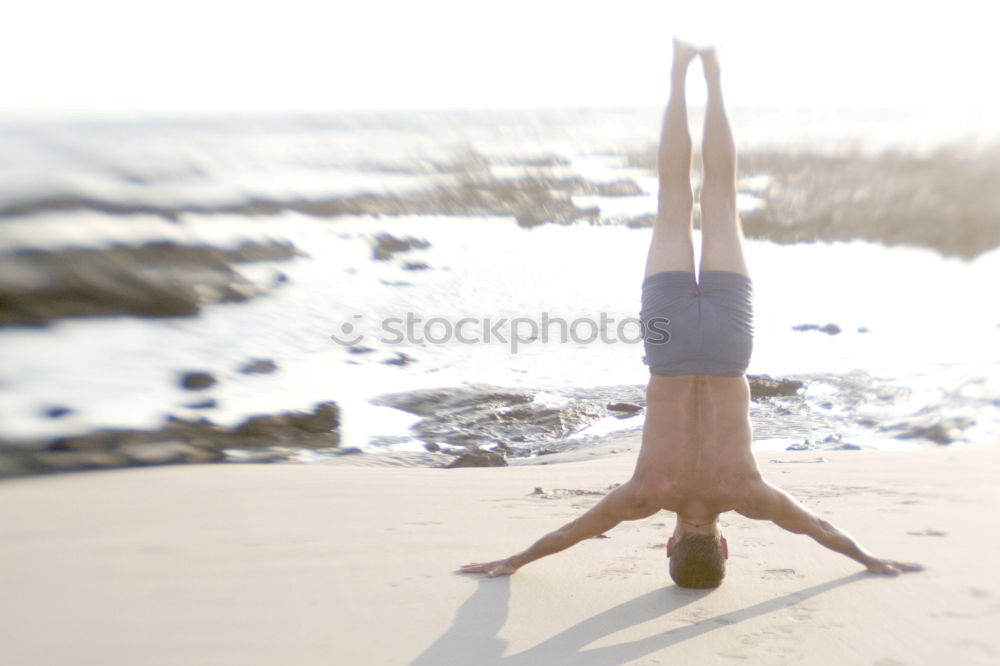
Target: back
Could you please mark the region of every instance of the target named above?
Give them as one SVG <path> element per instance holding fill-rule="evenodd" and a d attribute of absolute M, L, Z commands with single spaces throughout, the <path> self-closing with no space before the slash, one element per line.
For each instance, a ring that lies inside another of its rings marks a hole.
<path fill-rule="evenodd" d="M 730 510 L 743 499 L 752 482 L 760 479 L 760 473 L 750 449 L 752 430 L 749 411 L 750 393 L 749 384 L 745 376 L 735 377 L 701 375 L 661 376 L 653 375 L 647 387 L 647 409 L 641 449 L 634 474 L 649 487 L 657 488 L 660 507 L 677 512 L 690 504 L 708 512 L 721 512 Z"/>

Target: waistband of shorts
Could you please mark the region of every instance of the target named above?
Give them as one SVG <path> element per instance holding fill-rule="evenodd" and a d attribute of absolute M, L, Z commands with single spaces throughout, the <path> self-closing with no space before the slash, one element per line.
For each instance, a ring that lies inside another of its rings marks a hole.
<path fill-rule="evenodd" d="M 688 375 L 741 376 L 746 373 L 747 366 L 713 359 L 694 358 L 654 364 L 649 367 L 651 375 L 669 376 Z"/>

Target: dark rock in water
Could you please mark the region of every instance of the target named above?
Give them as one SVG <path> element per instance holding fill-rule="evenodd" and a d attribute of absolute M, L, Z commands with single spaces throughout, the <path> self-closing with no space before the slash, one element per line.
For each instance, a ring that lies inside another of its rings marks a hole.
<path fill-rule="evenodd" d="M 41 325 L 60 318 L 126 314 L 155 317 L 190 316 L 198 313 L 203 304 L 244 301 L 262 292 L 263 288 L 250 283 L 233 269 L 231 264 L 237 262 L 288 259 L 298 254 L 291 245 L 247 243 L 235 250 L 224 250 L 203 246 L 180 246 L 166 241 L 134 247 L 118 246 L 103 250 L 66 249 L 53 251 L 31 250 L 0 255 L 4 268 L 0 275 L 0 324 Z"/>
<path fill-rule="evenodd" d="M 410 271 L 427 270 L 431 268 L 427 263 L 421 262 L 406 262 L 402 265 L 402 269 Z"/>
<path fill-rule="evenodd" d="M 339 434 L 334 430 L 339 424 L 339 408 L 334 402 L 319 403 L 312 412 L 290 412 L 274 415 L 259 415 L 250 417 L 232 431 L 238 437 L 254 439 L 266 439 L 275 442 L 288 442 L 299 445 L 334 447 L 339 441 Z M 321 438 L 303 437 L 301 433 L 306 433 L 325 436 Z"/>
<path fill-rule="evenodd" d="M 61 451 L 39 452 L 32 455 L 28 468 L 31 473 L 50 472 L 61 472 L 83 470 L 110 469 L 126 466 L 129 462 L 127 457 L 118 452 L 93 450 L 95 451 Z"/>
<path fill-rule="evenodd" d="M 126 456 L 131 464 L 142 465 L 154 465 L 178 463 L 201 463 L 217 461 L 223 459 L 223 454 L 219 451 L 194 446 L 181 442 L 149 442 L 123 445 L 118 451 Z"/>
<path fill-rule="evenodd" d="M 464 387 L 420 390 L 406 393 L 385 395 L 373 400 L 375 404 L 389 406 L 425 417 L 411 428 L 420 439 L 428 443 L 470 447 L 476 449 L 485 446 L 509 450 L 512 456 L 531 455 L 531 446 L 511 448 L 509 442 L 529 443 L 565 438 L 607 415 L 605 401 L 579 400 L 559 407 L 534 404 L 534 394 L 528 390 L 502 388 L 482 385 Z"/>
<path fill-rule="evenodd" d="M 306 448 L 335 450 L 339 445 L 339 410 L 335 402 L 318 403 L 313 410 L 251 417 L 235 429 L 219 426 L 206 419 L 187 420 L 171 416 L 158 430 L 98 430 L 85 435 L 58 438 L 47 442 L 0 442 L 0 477 L 29 474 L 156 464 L 199 463 L 227 460 L 237 461 L 287 460 L 289 453 L 280 453 L 282 446 L 286 449 Z"/>
<path fill-rule="evenodd" d="M 192 403 L 185 404 L 184 406 L 189 409 L 215 409 L 218 405 L 217 400 L 212 398 Z"/>
<path fill-rule="evenodd" d="M 187 390 L 200 390 L 214 385 L 217 381 L 213 375 L 207 372 L 195 371 L 184 373 L 180 381 L 180 385 Z"/>
<path fill-rule="evenodd" d="M 339 408 L 334 402 L 317 404 L 312 412 L 291 412 L 286 414 L 289 424 L 306 432 L 313 433 L 321 433 L 331 431 L 339 425 Z"/>
<path fill-rule="evenodd" d="M 621 180 L 608 183 L 598 183 L 593 186 L 597 194 L 601 196 L 613 197 L 616 196 L 633 196 L 642 195 L 643 191 L 636 182 L 629 180 Z"/>
<path fill-rule="evenodd" d="M 53 406 L 45 409 L 44 414 L 46 417 L 53 420 L 62 418 L 70 414 L 74 413 L 74 409 L 64 406 Z"/>
<path fill-rule="evenodd" d="M 348 353 L 353 354 L 364 354 L 372 352 L 376 350 L 373 348 L 359 345 L 355 345 L 347 348 Z"/>
<path fill-rule="evenodd" d="M 788 451 L 803 451 L 814 450 L 822 447 L 817 444 L 813 443 L 809 440 L 804 440 L 802 443 L 789 445 L 785 450 Z"/>
<path fill-rule="evenodd" d="M 254 359 L 241 366 L 238 372 L 245 374 L 267 374 L 276 371 L 278 367 L 276 363 L 270 359 Z"/>
<path fill-rule="evenodd" d="M 898 439 L 927 439 L 941 445 L 947 445 L 956 439 L 951 429 L 940 423 L 921 426 L 912 426 L 894 436 Z"/>
<path fill-rule="evenodd" d="M 464 453 L 459 456 L 452 462 L 445 466 L 447 468 L 476 467 L 499 467 L 508 465 L 507 461 L 501 454 L 490 451 L 477 450 Z"/>
<path fill-rule="evenodd" d="M 792 329 L 798 331 L 805 331 L 814 330 L 826 333 L 829 335 L 835 335 L 841 333 L 841 328 L 837 325 L 833 323 L 829 323 L 821 327 L 816 324 L 802 324 L 793 326 Z"/>
<path fill-rule="evenodd" d="M 643 407 L 632 403 L 618 402 L 616 403 L 610 403 L 606 405 L 607 409 L 617 418 L 623 419 L 633 416 L 639 412 L 642 411 Z"/>
<path fill-rule="evenodd" d="M 383 395 L 373 400 L 374 404 L 396 408 L 419 416 L 430 416 L 449 411 L 458 411 L 470 409 L 497 408 L 533 402 L 533 393 L 527 390 L 502 388 L 483 385 L 471 385 L 466 387 L 434 389 L 424 389 L 401 393 Z"/>
<path fill-rule="evenodd" d="M 424 444 L 425 450 L 432 452 L 437 452 L 441 451 L 441 447 L 437 444 L 433 442 L 429 442 Z"/>
<path fill-rule="evenodd" d="M 625 226 L 629 228 L 645 228 L 652 227 L 656 220 L 656 214 L 648 214 L 630 218 L 625 221 Z"/>
<path fill-rule="evenodd" d="M 392 257 L 394 253 L 411 251 L 413 249 L 424 249 L 430 246 L 429 242 L 425 240 L 412 237 L 398 238 L 387 233 L 380 233 L 374 237 L 375 243 L 373 247 L 373 259 L 380 260 L 386 260 Z"/>
<path fill-rule="evenodd" d="M 416 361 L 414 357 L 402 352 L 396 352 L 396 356 L 381 361 L 383 364 L 401 366 L 407 365 Z"/>
<path fill-rule="evenodd" d="M 748 375 L 747 377 L 750 384 L 751 394 L 751 399 L 755 400 L 768 397 L 785 396 L 795 395 L 804 385 L 801 381 L 789 379 L 776 379 L 772 378 L 768 375 Z"/>

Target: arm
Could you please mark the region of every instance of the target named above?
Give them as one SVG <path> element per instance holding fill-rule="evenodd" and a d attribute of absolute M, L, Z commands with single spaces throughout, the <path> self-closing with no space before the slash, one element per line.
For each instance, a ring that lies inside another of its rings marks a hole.
<path fill-rule="evenodd" d="M 611 529 L 624 520 L 634 520 L 647 517 L 657 512 L 658 508 L 642 501 L 637 493 L 633 482 L 629 481 L 611 492 L 579 518 L 542 537 L 524 551 L 501 560 L 483 563 L 476 563 L 465 565 L 460 568 L 460 573 L 484 573 L 491 577 L 511 574 L 524 565 L 541 558 L 564 550 L 581 541 L 601 534 Z"/>
<path fill-rule="evenodd" d="M 780 527 L 796 534 L 806 534 L 825 547 L 850 557 L 863 565 L 871 572 L 890 575 L 897 575 L 903 572 L 918 571 L 922 570 L 922 565 L 877 558 L 857 544 L 852 537 L 829 522 L 815 515 L 782 490 L 764 483 L 762 490 L 755 494 L 750 509 L 742 514 L 752 518 L 771 520 Z"/>

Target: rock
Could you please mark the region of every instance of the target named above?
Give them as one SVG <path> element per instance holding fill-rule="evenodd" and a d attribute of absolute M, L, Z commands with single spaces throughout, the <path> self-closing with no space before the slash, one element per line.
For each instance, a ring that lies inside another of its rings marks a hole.
<path fill-rule="evenodd" d="M 532 446 L 509 448 L 509 442 L 533 443 L 551 439 L 565 438 L 607 415 L 606 400 L 574 400 L 565 405 L 553 406 L 534 403 L 534 396 L 530 391 L 478 385 L 463 387 L 419 390 L 407 393 L 385 395 L 375 399 L 374 404 L 390 406 L 425 417 L 411 428 L 423 442 L 476 448 L 483 446 L 502 448 L 508 447 L 511 456 L 532 455 Z"/>
<path fill-rule="evenodd" d="M 30 250 L 0 254 L 4 269 L 0 276 L 0 324 L 41 325 L 60 318 L 126 314 L 155 317 L 190 316 L 198 313 L 203 304 L 242 301 L 263 292 L 263 288 L 249 282 L 231 267 L 234 262 L 286 259 L 298 254 L 291 245 L 247 243 L 237 250 L 222 250 L 205 246 L 183 246 L 168 242 L 155 242 L 136 247 L 118 246 L 100 250 L 68 249 L 50 251 Z"/>
<path fill-rule="evenodd" d="M 267 374 L 276 371 L 278 367 L 276 363 L 270 359 L 255 359 L 246 363 L 239 368 L 239 372 L 243 374 Z"/>
<path fill-rule="evenodd" d="M 46 448 L 53 451 L 87 451 L 104 450 L 109 448 L 107 444 L 95 438 L 89 437 L 66 437 L 53 439 Z"/>
<path fill-rule="evenodd" d="M 656 214 L 647 214 L 630 218 L 624 221 L 627 228 L 648 228 L 653 226 L 656 220 Z"/>
<path fill-rule="evenodd" d="M 643 191 L 636 182 L 629 180 L 621 180 L 609 183 L 598 183 L 594 185 L 597 195 L 610 197 L 619 196 L 633 196 L 642 195 Z"/>
<path fill-rule="evenodd" d="M 121 447 L 120 452 L 128 458 L 128 462 L 139 465 L 155 465 L 177 463 L 197 463 L 212 462 L 223 458 L 223 453 L 216 451 L 197 447 L 181 442 L 150 442 L 128 444 Z"/>
<path fill-rule="evenodd" d="M 507 466 L 507 461 L 501 454 L 490 451 L 477 450 L 464 453 L 460 455 L 453 461 L 444 467 L 448 468 L 475 467 L 494 467 Z"/>
<path fill-rule="evenodd" d="M 410 271 L 427 270 L 431 268 L 427 263 L 421 262 L 406 262 L 402 265 L 402 269 Z"/>
<path fill-rule="evenodd" d="M 789 445 L 785 450 L 788 451 L 801 451 L 814 450 L 821 447 L 805 439 L 802 443 Z"/>
<path fill-rule="evenodd" d="M 402 352 L 396 352 L 396 356 L 381 361 L 383 364 L 401 366 L 407 365 L 416 361 L 414 357 Z"/>
<path fill-rule="evenodd" d="M 187 409 L 212 409 L 216 408 L 218 404 L 216 399 L 210 398 L 204 400 L 184 405 Z"/>
<path fill-rule="evenodd" d="M 642 411 L 642 406 L 631 403 L 618 402 L 606 404 L 607 409 L 613 413 L 612 415 L 620 419 L 628 418 Z"/>
<path fill-rule="evenodd" d="M 339 407 L 333 402 L 318 403 L 313 410 L 251 417 L 235 428 L 217 426 L 207 419 L 189 420 L 170 416 L 161 428 L 154 430 L 99 430 L 80 436 L 56 438 L 50 441 L 16 442 L 0 442 L 0 476 L 55 471 L 180 463 L 200 463 L 227 459 L 260 460 L 268 455 L 240 457 L 232 452 L 246 449 L 275 451 L 274 460 L 288 460 L 291 452 L 301 448 L 336 449 L 339 445 Z"/>
<path fill-rule="evenodd" d="M 239 440 L 232 442 L 233 446 L 285 444 L 313 448 L 333 448 L 339 445 L 339 433 L 335 430 L 339 424 L 339 408 L 334 402 L 317 404 L 312 412 L 290 412 L 274 415 L 258 415 L 250 417 L 234 429 L 231 433 Z"/>
<path fill-rule="evenodd" d="M 353 354 L 364 354 L 373 352 L 375 349 L 368 347 L 360 345 L 355 345 L 347 348 L 348 353 Z"/>
<path fill-rule="evenodd" d="M 801 381 L 789 379 L 774 379 L 767 375 L 747 375 L 751 390 L 751 399 L 755 400 L 770 397 L 795 395 L 804 385 Z"/>
<path fill-rule="evenodd" d="M 201 390 L 215 384 L 217 379 L 211 374 L 206 372 L 196 371 L 183 373 L 179 384 L 185 389 L 190 390 Z"/>
<path fill-rule="evenodd" d="M 896 435 L 896 439 L 911 439 L 918 438 L 927 439 L 941 445 L 946 445 L 951 443 L 955 438 L 950 429 L 939 423 L 926 426 L 915 426 L 902 433 Z"/>
<path fill-rule="evenodd" d="M 430 246 L 429 242 L 425 240 L 412 237 L 399 238 L 383 232 L 376 235 L 374 239 L 373 254 L 373 259 L 378 260 L 388 260 L 394 253 L 411 251 L 413 249 L 424 249 Z"/>
<path fill-rule="evenodd" d="M 821 327 L 821 326 L 814 324 L 802 324 L 793 326 L 792 329 L 796 331 L 804 331 L 815 330 L 826 333 L 830 335 L 835 335 L 841 333 L 841 328 L 837 325 L 833 323 L 829 323 Z"/>
<path fill-rule="evenodd" d="M 291 412 L 286 415 L 287 420 L 292 426 L 309 433 L 319 433 L 331 431 L 339 425 L 339 408 L 334 402 L 319 403 L 311 413 L 305 412 Z"/>
<path fill-rule="evenodd" d="M 128 464 L 127 458 L 120 453 L 105 451 L 53 451 L 35 453 L 30 460 L 33 471 L 56 472 L 117 468 Z"/>
<path fill-rule="evenodd" d="M 74 409 L 64 406 L 53 406 L 45 409 L 44 414 L 47 418 L 55 420 L 74 413 Z"/>
<path fill-rule="evenodd" d="M 857 330 L 858 333 L 868 333 L 869 329 L 866 327 L 858 327 Z"/>
<path fill-rule="evenodd" d="M 492 408 L 531 403 L 534 398 L 530 391 L 518 389 L 509 389 L 484 385 L 472 385 L 464 387 L 433 389 L 421 389 L 402 393 L 388 394 L 377 397 L 372 402 L 376 405 L 387 406 L 421 416 L 436 415 L 448 411 L 483 408 Z"/>
<path fill-rule="evenodd" d="M 441 447 L 437 444 L 433 442 L 428 442 L 424 444 L 425 451 L 434 452 L 441 452 Z"/>

